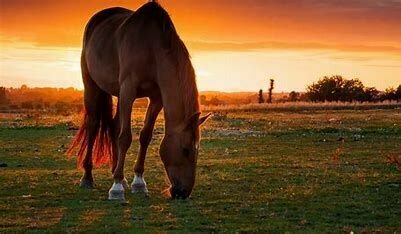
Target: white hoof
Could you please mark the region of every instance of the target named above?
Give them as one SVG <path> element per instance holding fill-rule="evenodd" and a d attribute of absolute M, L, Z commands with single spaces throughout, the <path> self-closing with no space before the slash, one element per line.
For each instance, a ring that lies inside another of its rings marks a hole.
<path fill-rule="evenodd" d="M 124 193 L 124 187 L 122 183 L 113 183 L 113 185 L 109 191 L 109 200 L 125 200 Z"/>
<path fill-rule="evenodd" d="M 134 179 L 131 185 L 132 191 L 132 193 L 148 193 L 147 185 L 145 181 L 142 176 L 139 176 L 135 175 Z"/>

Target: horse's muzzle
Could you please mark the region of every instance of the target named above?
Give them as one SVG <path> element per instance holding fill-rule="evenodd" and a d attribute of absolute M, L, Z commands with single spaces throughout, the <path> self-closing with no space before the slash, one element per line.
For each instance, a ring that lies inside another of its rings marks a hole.
<path fill-rule="evenodd" d="M 190 193 L 191 192 L 187 190 L 179 187 L 178 186 L 174 186 L 170 188 L 170 193 L 172 198 L 175 199 L 185 199 L 189 197 Z"/>

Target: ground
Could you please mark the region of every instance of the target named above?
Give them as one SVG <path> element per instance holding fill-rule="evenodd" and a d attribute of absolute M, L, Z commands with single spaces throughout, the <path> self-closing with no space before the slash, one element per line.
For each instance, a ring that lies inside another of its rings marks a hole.
<path fill-rule="evenodd" d="M 135 231 L 142 232 L 167 231 L 196 232 L 273 231 L 278 232 L 377 231 L 392 232 L 401 232 L 401 168 L 389 162 L 389 157 L 401 157 L 401 109 L 387 110 L 292 110 L 271 111 L 261 109 L 221 112 L 205 126 L 198 165 L 197 180 L 191 199 L 187 200 L 171 200 L 163 196 L 162 192 L 168 185 L 163 166 L 158 155 L 158 148 L 163 132 L 162 118 L 158 120 L 155 138 L 151 144 L 146 164 L 145 176 L 149 187 L 149 196 L 127 193 L 125 202 L 107 201 L 108 190 L 113 182 L 108 168 L 95 169 L 96 188 L 92 190 L 79 189 L 78 183 L 82 172 L 76 169 L 75 158 L 65 157 L 65 151 L 75 131 L 72 127 L 76 123 L 69 117 L 55 118 L 40 116 L 0 117 L 0 232 L 86 232 L 90 231 L 105 232 Z M 138 146 L 137 137 L 143 117 L 143 111 L 136 111 L 133 127 L 134 141 L 128 154 L 125 172 L 127 177 L 132 180 L 134 162 Z"/>

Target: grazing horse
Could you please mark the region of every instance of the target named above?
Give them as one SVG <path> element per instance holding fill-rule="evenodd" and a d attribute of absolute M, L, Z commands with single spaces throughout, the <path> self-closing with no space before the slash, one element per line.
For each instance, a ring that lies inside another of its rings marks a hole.
<path fill-rule="evenodd" d="M 186 198 L 191 194 L 195 181 L 196 169 L 200 138 L 200 127 L 211 114 L 201 117 L 195 75 L 188 51 L 179 36 L 167 12 L 157 2 L 150 1 L 135 11 L 122 8 L 111 8 L 100 11 L 91 18 L 85 30 L 81 60 L 81 65 L 84 88 L 84 104 L 85 110 L 84 121 L 68 152 L 72 152 L 78 146 L 78 165 L 84 168 L 84 174 L 81 180 L 81 187 L 93 187 L 92 167 L 107 164 L 111 165 L 114 181 L 109 193 L 109 200 L 124 200 L 124 191 L 128 186 L 123 172 L 126 153 L 132 143 L 131 124 L 132 105 L 136 98 L 148 97 L 149 103 L 143 127 L 140 133 L 140 148 L 134 168 L 135 176 L 131 186 L 133 192 L 147 192 L 146 182 L 143 177 L 146 152 L 151 139 L 156 119 L 162 108 L 164 109 L 165 125 L 165 134 L 160 147 L 160 155 L 171 185 L 169 189 L 172 198 Z M 117 110 L 113 118 L 112 95 L 118 98 Z"/>

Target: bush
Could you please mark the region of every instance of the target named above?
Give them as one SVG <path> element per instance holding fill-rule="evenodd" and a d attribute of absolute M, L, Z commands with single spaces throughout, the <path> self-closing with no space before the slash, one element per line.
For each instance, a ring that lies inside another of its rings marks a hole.
<path fill-rule="evenodd" d="M 300 94 L 297 92 L 293 91 L 289 93 L 288 101 L 291 102 L 296 102 L 300 100 Z"/>

